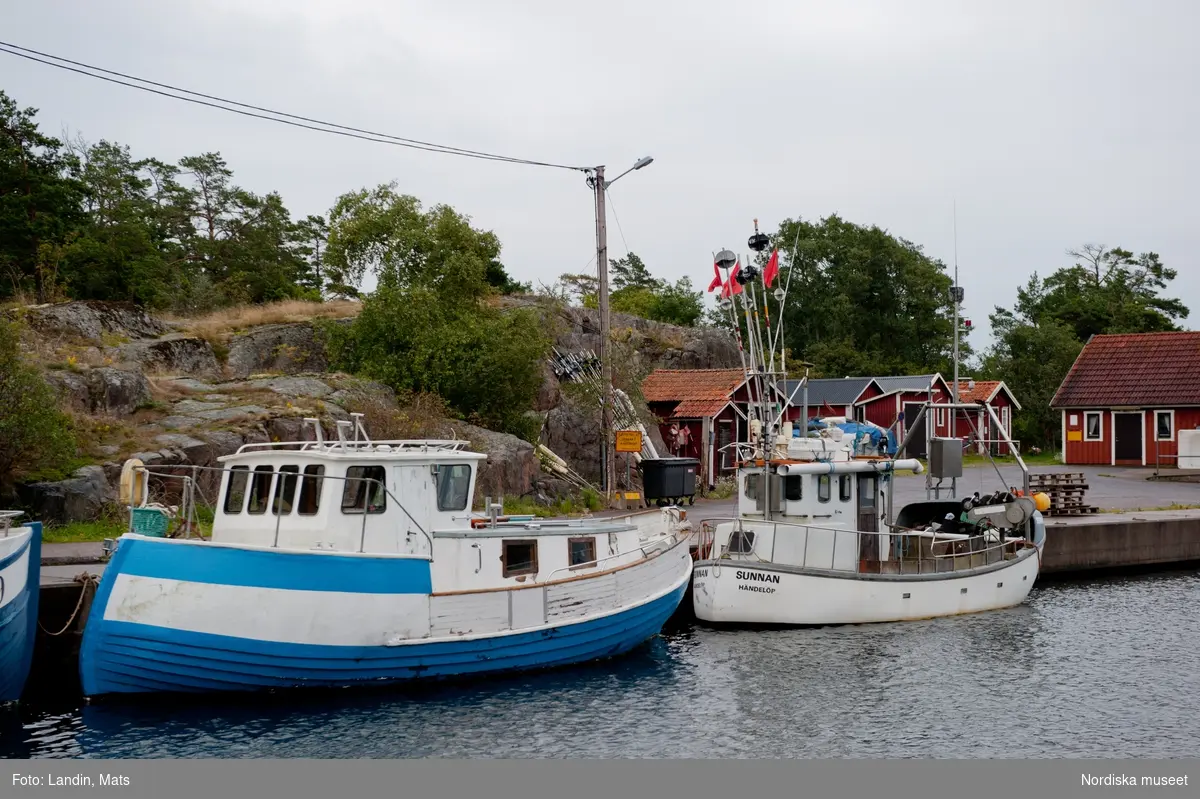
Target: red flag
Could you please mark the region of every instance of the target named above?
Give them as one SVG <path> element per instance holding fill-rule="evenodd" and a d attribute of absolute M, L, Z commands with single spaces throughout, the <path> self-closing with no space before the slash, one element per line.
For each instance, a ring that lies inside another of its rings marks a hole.
<path fill-rule="evenodd" d="M 711 292 L 723 284 L 723 281 L 720 275 L 719 269 L 716 263 L 714 261 L 714 277 L 706 291 Z"/>
<path fill-rule="evenodd" d="M 740 271 L 740 261 L 737 261 L 731 272 L 728 280 L 725 284 L 721 296 L 725 298 L 742 293 L 744 289 L 735 279 Z"/>
<path fill-rule="evenodd" d="M 769 288 L 777 275 L 779 270 L 778 259 L 778 252 L 776 248 L 773 252 L 763 272 L 763 278 L 765 286 Z"/>

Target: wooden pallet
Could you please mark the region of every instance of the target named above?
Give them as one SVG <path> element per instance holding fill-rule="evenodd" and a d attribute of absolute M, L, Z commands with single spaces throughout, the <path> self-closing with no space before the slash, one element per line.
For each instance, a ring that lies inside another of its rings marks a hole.
<path fill-rule="evenodd" d="M 1044 515 L 1051 516 L 1076 515 L 1085 515 L 1099 512 L 1098 508 L 1091 506 L 1074 506 L 1076 507 L 1051 508 L 1044 512 Z"/>

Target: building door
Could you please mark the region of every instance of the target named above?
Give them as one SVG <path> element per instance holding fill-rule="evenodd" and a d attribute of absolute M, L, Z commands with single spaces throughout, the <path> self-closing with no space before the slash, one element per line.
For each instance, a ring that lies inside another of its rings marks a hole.
<path fill-rule="evenodd" d="M 1142 464 L 1143 448 L 1142 441 L 1143 433 L 1142 426 L 1143 418 L 1141 413 L 1114 413 L 1114 456 L 1117 463 L 1125 462 Z"/>
<path fill-rule="evenodd" d="M 915 430 L 911 437 L 904 456 L 912 458 L 924 458 L 927 454 L 926 432 L 928 423 L 928 418 L 933 409 L 928 410 L 915 429 L 912 425 L 923 407 L 920 403 L 905 403 L 903 407 L 906 435 L 911 431 Z"/>

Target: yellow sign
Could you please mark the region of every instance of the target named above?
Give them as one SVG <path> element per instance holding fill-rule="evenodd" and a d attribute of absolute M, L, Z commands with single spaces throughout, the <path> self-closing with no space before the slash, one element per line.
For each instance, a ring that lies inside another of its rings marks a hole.
<path fill-rule="evenodd" d="M 1082 441 L 1082 431 L 1068 431 L 1067 436 L 1068 441 Z"/>
<path fill-rule="evenodd" d="M 615 452 L 636 453 L 642 452 L 642 436 L 640 431 L 634 430 L 624 430 L 615 432 Z"/>

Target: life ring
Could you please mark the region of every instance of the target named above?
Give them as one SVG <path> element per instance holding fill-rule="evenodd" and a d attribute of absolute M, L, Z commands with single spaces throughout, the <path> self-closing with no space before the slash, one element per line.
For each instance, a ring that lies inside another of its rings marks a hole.
<path fill-rule="evenodd" d="M 148 476 L 144 470 L 144 463 L 138 458 L 129 458 L 123 465 L 120 478 L 118 496 L 121 503 L 126 505 L 143 506 L 148 500 Z"/>

